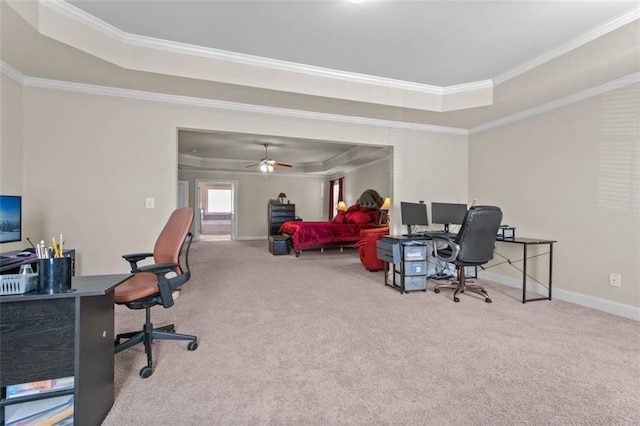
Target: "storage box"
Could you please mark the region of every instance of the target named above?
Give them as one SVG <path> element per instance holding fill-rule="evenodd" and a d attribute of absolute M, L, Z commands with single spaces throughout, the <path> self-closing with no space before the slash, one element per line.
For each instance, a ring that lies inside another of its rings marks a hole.
<path fill-rule="evenodd" d="M 0 275 L 0 295 L 22 294 L 36 289 L 39 281 L 38 274 L 12 274 L 8 275 Z"/>
<path fill-rule="evenodd" d="M 407 291 L 421 290 L 425 290 L 427 285 L 427 280 L 426 276 L 405 276 L 404 283 L 404 290 Z"/>
<path fill-rule="evenodd" d="M 405 261 L 422 260 L 426 260 L 426 246 L 422 245 L 404 245 L 404 255 Z"/>
<path fill-rule="evenodd" d="M 377 258 L 389 263 L 396 263 L 401 260 L 400 245 L 397 241 L 394 243 L 387 242 L 385 238 L 381 240 L 376 241 Z"/>
<path fill-rule="evenodd" d="M 282 235 L 270 235 L 269 238 L 269 251 L 274 255 L 285 255 L 289 254 L 289 249 L 288 238 Z"/>
<path fill-rule="evenodd" d="M 426 275 L 427 271 L 427 261 L 404 261 L 404 275 L 407 276 Z"/>

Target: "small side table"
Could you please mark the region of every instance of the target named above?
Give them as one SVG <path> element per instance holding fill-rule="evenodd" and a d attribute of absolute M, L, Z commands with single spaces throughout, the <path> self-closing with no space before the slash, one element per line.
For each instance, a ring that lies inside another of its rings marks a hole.
<path fill-rule="evenodd" d="M 553 259 L 553 244 L 557 242 L 556 240 L 551 240 L 521 237 L 517 237 L 512 239 L 507 239 L 497 238 L 495 241 L 514 244 L 519 244 L 523 246 L 522 293 L 522 302 L 523 304 L 527 302 L 543 300 L 552 300 L 552 281 Z M 529 245 L 549 245 L 549 255 L 548 296 L 536 298 L 527 299 L 526 296 L 527 261 L 528 258 L 527 249 Z M 507 258 L 505 258 L 507 262 L 513 266 L 514 262 Z"/>

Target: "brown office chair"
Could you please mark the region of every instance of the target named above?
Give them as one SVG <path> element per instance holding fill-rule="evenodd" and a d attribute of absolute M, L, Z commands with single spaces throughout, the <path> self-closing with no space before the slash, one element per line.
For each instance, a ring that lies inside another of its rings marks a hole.
<path fill-rule="evenodd" d="M 491 206 L 473 206 L 467 211 L 459 232 L 453 241 L 441 237 L 434 238 L 434 254 L 437 259 L 454 264 L 456 268 L 456 281 L 451 283 L 437 285 L 433 288 L 435 293 L 439 293 L 441 288 L 450 288 L 455 289 L 453 297 L 454 302 L 459 302 L 458 294 L 463 293 L 467 290 L 478 294 L 484 297 L 487 304 L 492 302 L 483 286 L 467 283 L 465 275 L 465 266 L 478 266 L 489 262 L 493 257 L 496 235 L 502 219 L 502 213 L 499 207 Z M 438 249 L 438 242 L 444 242 L 447 246 Z"/>
<path fill-rule="evenodd" d="M 193 234 L 189 232 L 193 219 L 193 208 L 188 207 L 175 210 L 164 227 L 156 242 L 153 253 L 141 253 L 122 255 L 131 265 L 132 277 L 115 288 L 115 304 L 125 305 L 131 309 L 146 309 L 146 321 L 141 331 L 118 334 L 115 341 L 115 354 L 140 343 L 144 343 L 147 360 L 147 365 L 141 369 L 139 374 L 143 378 L 149 377 L 153 372 L 152 344 L 155 339 L 182 340 L 190 340 L 186 348 L 191 351 L 195 350 L 198 345 L 196 336 L 175 333 L 175 324 L 154 328 L 150 318 L 150 309 L 157 304 L 169 309 L 174 303 L 173 292 L 177 290 L 190 279 L 188 256 Z M 155 263 L 138 267 L 137 262 L 153 256 Z M 179 261 L 184 253 L 184 268 Z M 121 339 L 126 339 L 121 343 Z"/>

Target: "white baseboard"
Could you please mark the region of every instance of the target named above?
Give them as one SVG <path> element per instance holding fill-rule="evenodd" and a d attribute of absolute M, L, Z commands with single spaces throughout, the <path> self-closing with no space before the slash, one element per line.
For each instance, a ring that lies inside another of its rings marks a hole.
<path fill-rule="evenodd" d="M 262 235 L 260 236 L 245 236 L 241 237 L 239 236 L 235 239 L 238 240 L 266 240 L 269 238 L 266 236 Z"/>
<path fill-rule="evenodd" d="M 591 296 L 581 294 L 553 287 L 552 297 L 561 300 L 619 316 L 637 321 L 640 321 L 640 307 L 630 306 Z M 478 271 L 479 278 L 516 288 L 522 289 L 522 280 L 484 271 Z M 546 287 L 534 282 L 527 282 L 527 291 L 535 292 L 543 296 L 548 296 L 548 291 Z"/>

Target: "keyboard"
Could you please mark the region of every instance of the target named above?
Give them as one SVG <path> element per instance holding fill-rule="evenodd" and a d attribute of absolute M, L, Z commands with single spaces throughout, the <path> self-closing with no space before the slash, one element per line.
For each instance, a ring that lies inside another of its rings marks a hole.
<path fill-rule="evenodd" d="M 1 266 L 5 266 L 10 265 L 16 263 L 21 263 L 23 259 L 6 256 L 0 256 L 0 264 Z"/>

